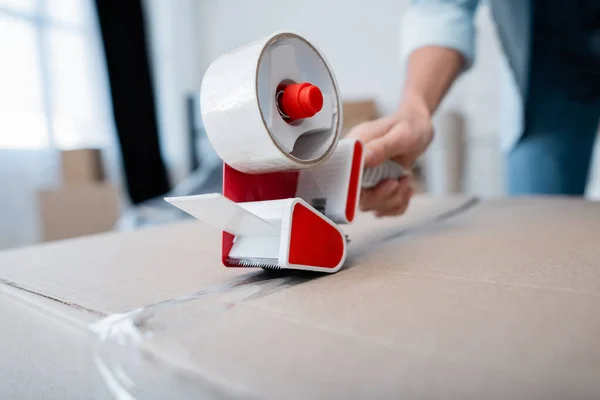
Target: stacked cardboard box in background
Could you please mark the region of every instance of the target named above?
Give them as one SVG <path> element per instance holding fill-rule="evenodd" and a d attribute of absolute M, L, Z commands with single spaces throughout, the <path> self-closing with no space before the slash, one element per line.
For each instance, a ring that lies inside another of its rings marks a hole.
<path fill-rule="evenodd" d="M 365 100 L 349 101 L 343 101 L 342 137 L 346 135 L 350 129 L 363 122 L 375 119 L 379 116 L 375 101 L 370 99 Z"/>
<path fill-rule="evenodd" d="M 97 149 L 78 149 L 60 151 L 61 176 L 62 184 L 57 190 L 43 190 L 38 193 L 42 231 L 42 241 L 51 241 L 70 238 L 113 230 L 120 213 L 119 193 L 116 187 L 105 180 L 101 151 Z"/>

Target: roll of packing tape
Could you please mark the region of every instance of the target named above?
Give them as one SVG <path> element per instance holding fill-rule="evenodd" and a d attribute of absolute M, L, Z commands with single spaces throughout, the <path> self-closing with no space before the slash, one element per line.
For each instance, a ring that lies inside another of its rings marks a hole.
<path fill-rule="evenodd" d="M 223 55 L 212 63 L 204 75 L 201 90 L 201 112 L 207 135 L 215 151 L 224 162 L 241 172 L 256 173 L 302 169 L 314 166 L 326 160 L 335 148 L 340 134 L 342 111 L 338 86 L 334 74 L 322 53 L 306 39 L 293 32 L 277 32 L 267 37 Z"/>

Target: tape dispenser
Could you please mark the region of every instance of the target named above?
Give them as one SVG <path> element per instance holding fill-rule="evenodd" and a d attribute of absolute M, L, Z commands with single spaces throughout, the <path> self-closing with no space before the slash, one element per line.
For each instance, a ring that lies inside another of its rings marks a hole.
<path fill-rule="evenodd" d="M 269 36 L 223 55 L 211 64 L 203 77 L 200 97 L 201 113 L 208 138 L 216 153 L 224 162 L 223 193 L 167 198 L 165 200 L 196 218 L 222 231 L 222 264 L 227 267 L 257 267 L 267 269 L 298 269 L 333 273 L 341 268 L 346 258 L 348 239 L 339 226 L 352 223 L 357 209 L 361 187 L 371 187 L 384 179 L 397 179 L 405 173 L 401 166 L 391 161 L 374 168 L 363 169 L 364 151 L 361 141 L 340 138 L 342 111 L 339 89 L 334 74 L 322 53 L 309 41 L 294 32 L 277 32 Z"/>

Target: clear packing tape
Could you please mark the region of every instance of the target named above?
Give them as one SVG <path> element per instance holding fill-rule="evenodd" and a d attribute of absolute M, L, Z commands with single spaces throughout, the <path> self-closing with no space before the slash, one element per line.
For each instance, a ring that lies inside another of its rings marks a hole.
<path fill-rule="evenodd" d="M 219 157 L 230 166 L 245 173 L 258 173 L 300 169 L 315 166 L 327 159 L 335 149 L 341 130 L 341 106 L 339 88 L 330 67 L 321 52 L 304 38 L 292 32 L 277 32 L 267 37 L 223 55 L 212 63 L 203 77 L 201 93 L 201 107 L 203 122 L 212 145 Z M 283 84 L 309 82 L 321 89 L 323 100 L 322 109 L 311 118 L 291 123 L 282 118 L 278 102 L 278 87 Z"/>

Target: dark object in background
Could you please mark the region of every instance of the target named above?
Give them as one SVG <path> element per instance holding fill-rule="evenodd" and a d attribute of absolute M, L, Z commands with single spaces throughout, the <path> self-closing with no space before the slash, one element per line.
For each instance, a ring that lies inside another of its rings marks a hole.
<path fill-rule="evenodd" d="M 191 94 L 186 97 L 186 106 L 188 127 L 190 155 L 190 168 L 192 172 L 197 170 L 201 166 L 198 154 L 197 144 L 200 137 L 201 117 L 199 112 L 200 108 L 199 96 L 196 94 Z"/>
<path fill-rule="evenodd" d="M 155 110 L 154 97 L 149 65 L 143 9 L 140 0 L 96 0 L 95 2 L 103 41 L 107 67 L 110 83 L 114 117 L 122 154 L 122 158 L 129 196 L 133 204 L 138 204 L 146 200 L 165 194 L 170 188 L 165 167 L 161 157 Z"/>

